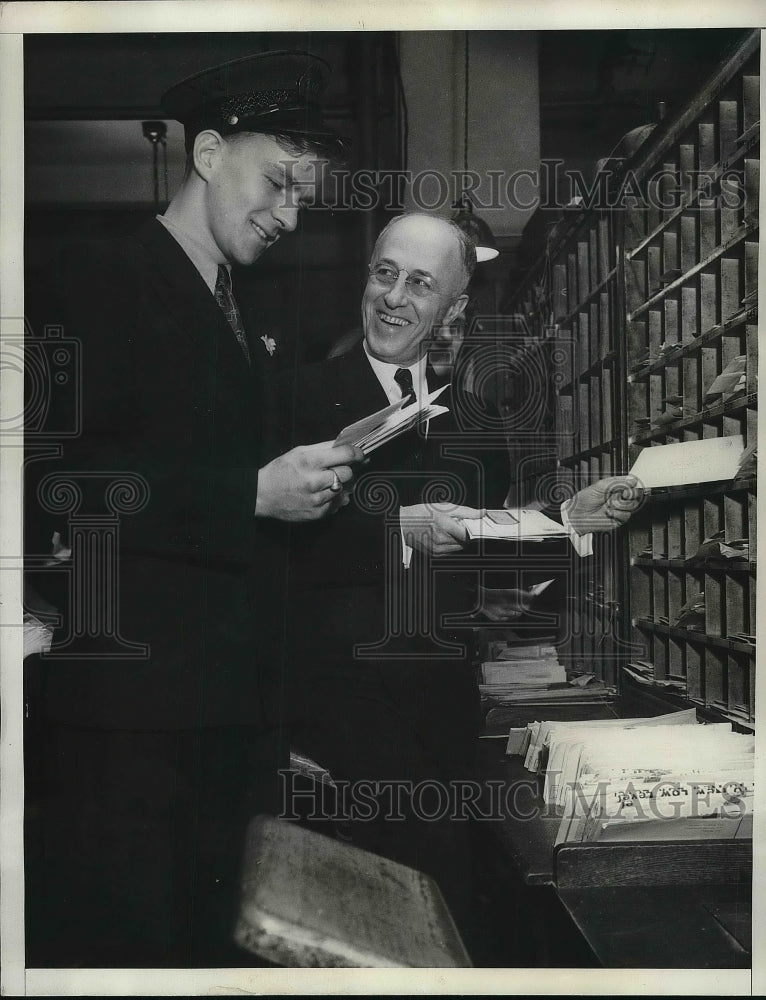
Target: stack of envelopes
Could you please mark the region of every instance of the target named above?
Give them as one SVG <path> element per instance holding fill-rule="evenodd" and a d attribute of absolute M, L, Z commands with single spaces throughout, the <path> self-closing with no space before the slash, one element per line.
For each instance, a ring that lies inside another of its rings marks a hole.
<path fill-rule="evenodd" d="M 586 722 L 537 722 L 527 725 L 527 739 L 510 741 L 524 755 L 526 769 L 544 776 L 543 800 L 562 817 L 556 843 L 571 842 L 725 838 L 751 836 L 754 792 L 754 737 L 732 731 L 731 723 L 698 724 L 694 708 L 653 718 L 594 720 Z"/>

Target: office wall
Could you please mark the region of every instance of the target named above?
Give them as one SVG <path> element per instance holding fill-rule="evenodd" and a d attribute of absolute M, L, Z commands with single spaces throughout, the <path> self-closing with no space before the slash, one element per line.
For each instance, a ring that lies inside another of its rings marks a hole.
<path fill-rule="evenodd" d="M 409 116 L 408 169 L 414 173 L 437 170 L 447 176 L 464 169 L 466 124 L 468 169 L 478 171 L 482 178 L 474 196 L 475 204 L 503 246 L 514 246 L 535 206 L 524 208 L 506 196 L 507 180 L 515 171 L 538 171 L 540 152 L 538 60 L 538 33 L 514 31 L 478 32 L 404 32 L 400 41 L 401 68 Z M 518 202 L 535 203 L 536 185 L 526 177 L 517 187 Z M 502 173 L 500 206 L 478 208 L 495 200 L 489 171 Z M 436 200 L 436 181 L 422 185 L 421 200 Z M 466 41 L 468 45 L 468 107 L 465 115 Z M 417 207 L 417 190 L 411 193 L 407 207 Z M 438 206 L 441 214 L 449 214 L 452 203 Z"/>

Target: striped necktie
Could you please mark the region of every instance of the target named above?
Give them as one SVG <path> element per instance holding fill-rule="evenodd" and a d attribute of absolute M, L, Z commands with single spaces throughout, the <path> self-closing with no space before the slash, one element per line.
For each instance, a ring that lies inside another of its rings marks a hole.
<path fill-rule="evenodd" d="M 218 274 L 214 292 L 216 301 L 226 318 L 233 331 L 247 361 L 250 365 L 250 352 L 240 314 L 233 292 L 229 270 L 221 264 L 218 268 Z"/>
<path fill-rule="evenodd" d="M 402 408 L 404 408 L 415 403 L 417 399 L 413 383 L 413 379 L 411 371 L 405 368 L 398 368 L 394 375 L 394 380 L 399 386 L 402 392 L 402 398 L 406 400 Z"/>

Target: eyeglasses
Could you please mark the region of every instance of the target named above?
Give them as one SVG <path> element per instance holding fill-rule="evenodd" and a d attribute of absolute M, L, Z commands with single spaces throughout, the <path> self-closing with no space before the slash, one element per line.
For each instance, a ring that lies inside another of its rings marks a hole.
<path fill-rule="evenodd" d="M 429 278 L 418 275 L 414 276 L 404 269 L 397 269 L 389 265 L 380 263 L 369 267 L 369 274 L 371 278 L 384 287 L 393 287 L 401 274 L 406 274 L 405 283 L 408 293 L 421 298 L 426 297 L 437 292 Z"/>

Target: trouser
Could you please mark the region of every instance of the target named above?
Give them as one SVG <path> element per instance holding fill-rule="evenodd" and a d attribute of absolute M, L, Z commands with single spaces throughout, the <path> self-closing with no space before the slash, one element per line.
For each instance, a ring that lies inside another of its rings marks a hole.
<path fill-rule="evenodd" d="M 34 967 L 204 967 L 265 965 L 231 943 L 245 828 L 251 816 L 274 808 L 263 792 L 276 765 L 268 745 L 254 728 L 237 726 L 177 731 L 113 731 L 44 724 L 27 740 L 26 895 L 27 966 Z"/>
<path fill-rule="evenodd" d="M 338 805 L 319 788 L 318 810 L 307 795 L 296 806 L 297 813 L 322 812 L 322 803 L 330 802 L 328 832 L 339 829 L 338 816 L 350 817 L 340 827 L 355 845 L 430 874 L 438 883 L 460 927 L 471 906 L 472 883 L 469 838 L 470 811 L 462 808 L 460 786 L 473 781 L 472 758 L 476 745 L 479 699 L 471 669 L 464 663 L 330 663 L 325 659 L 306 673 L 294 720 L 293 745 L 327 769 L 343 786 Z"/>

